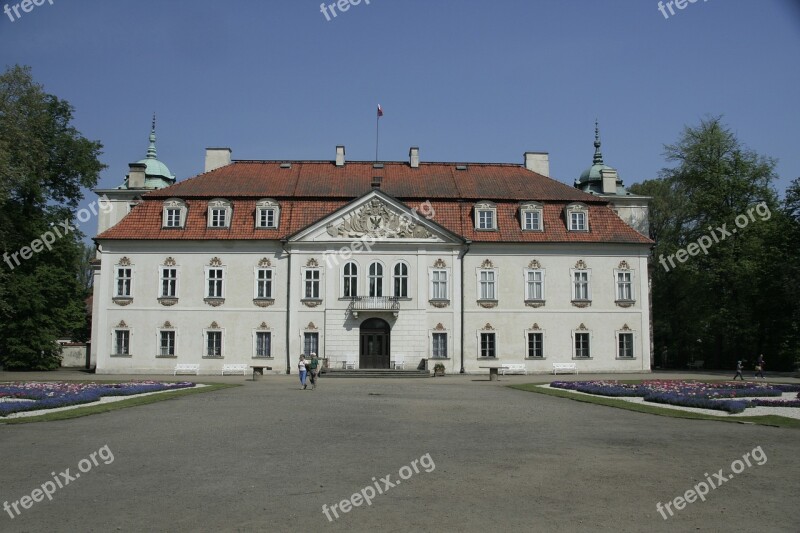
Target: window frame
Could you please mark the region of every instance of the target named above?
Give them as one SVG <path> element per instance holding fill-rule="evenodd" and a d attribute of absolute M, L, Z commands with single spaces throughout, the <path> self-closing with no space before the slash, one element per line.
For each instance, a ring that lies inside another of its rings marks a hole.
<path fill-rule="evenodd" d="M 302 292 L 301 300 L 305 300 L 322 301 L 322 269 L 319 267 L 303 267 L 301 270 Z M 313 293 L 313 287 L 316 287 L 316 297 L 312 294 L 311 296 L 307 295 L 309 286 L 311 282 L 312 292 Z M 316 279 L 309 278 L 309 274 L 311 274 L 316 272 Z"/>
<path fill-rule="evenodd" d="M 209 201 L 207 215 L 207 228 L 212 229 L 228 229 L 231 227 L 232 217 L 232 207 L 231 202 L 225 199 L 218 198 Z M 215 213 L 222 211 L 223 223 L 219 225 L 219 221 L 215 219 Z"/>
<path fill-rule="evenodd" d="M 176 198 L 171 198 L 164 201 L 162 209 L 162 228 L 167 229 L 181 229 L 185 227 L 186 218 L 188 209 L 186 204 L 183 200 Z M 178 210 L 178 215 L 177 224 L 170 223 L 174 221 L 170 218 L 170 211 Z"/>
<path fill-rule="evenodd" d="M 224 299 L 226 292 L 226 266 L 205 266 L 205 284 L 204 299 Z M 218 279 L 213 277 L 214 281 L 219 281 L 220 287 L 220 295 L 211 295 L 211 283 L 212 279 L 210 276 L 211 271 L 220 271 L 222 276 Z"/>
<path fill-rule="evenodd" d="M 113 353 L 110 354 L 111 357 L 132 357 L 131 349 L 132 333 L 131 328 L 125 327 L 114 327 L 112 330 L 112 343 Z M 123 353 L 118 353 L 120 345 L 119 340 L 120 333 L 126 338 L 125 346 L 128 350 Z"/>
<path fill-rule="evenodd" d="M 177 357 L 177 345 L 178 335 L 176 329 L 166 328 L 157 328 L 157 358 L 173 358 Z M 172 333 L 172 353 L 164 354 L 163 351 L 164 346 L 163 343 L 163 338 L 164 334 L 168 334 Z"/>
<path fill-rule="evenodd" d="M 311 357 L 312 352 L 317 354 L 318 358 L 321 357 L 320 349 L 320 332 L 317 330 L 304 330 L 301 336 L 303 353 L 302 353 L 307 359 Z M 316 339 L 313 343 L 316 347 L 309 346 L 307 339 L 312 339 L 312 338 Z"/>
<path fill-rule="evenodd" d="M 273 351 L 273 344 L 272 331 L 267 329 L 258 329 L 253 331 L 253 359 L 274 359 Z M 259 350 L 260 346 L 259 339 L 259 335 L 266 335 L 268 340 L 267 343 L 267 355 L 259 355 Z"/>
<path fill-rule="evenodd" d="M 275 273 L 275 267 L 264 267 L 258 266 L 254 268 L 254 291 L 253 298 L 256 300 L 274 300 Z M 260 294 L 262 282 L 264 282 L 265 287 L 269 287 L 268 294 Z M 269 273 L 269 278 L 260 278 L 261 273 Z"/>
<path fill-rule="evenodd" d="M 359 294 L 359 272 L 360 266 L 356 260 L 349 260 L 342 266 L 341 273 L 341 290 L 342 298 L 356 298 Z"/>
<path fill-rule="evenodd" d="M 614 269 L 615 295 L 615 302 L 632 303 L 636 301 L 636 294 L 634 282 L 635 278 L 635 274 L 634 270 L 628 269 Z M 622 285 L 627 282 L 630 298 L 623 298 L 621 292 Z M 620 281 L 620 277 L 625 275 L 629 276 L 629 280 L 625 282 Z"/>
<path fill-rule="evenodd" d="M 619 330 L 615 332 L 616 348 L 616 358 L 622 360 L 636 360 L 636 337 L 635 332 L 629 329 L 625 330 Z M 621 349 L 622 349 L 622 338 L 630 336 L 630 351 L 631 355 L 629 356 L 622 355 Z"/>
<path fill-rule="evenodd" d="M 592 302 L 591 273 L 591 269 L 587 268 L 574 268 L 570 270 L 571 284 L 572 302 L 583 303 Z M 576 280 L 576 275 L 585 273 L 586 277 L 585 283 L 586 287 L 586 298 L 578 298 L 578 282 L 583 283 L 583 280 Z"/>
<path fill-rule="evenodd" d="M 564 211 L 565 213 L 565 220 L 568 232 L 590 232 L 589 208 L 585 204 L 579 203 L 573 203 L 566 206 Z M 576 227 L 574 223 L 573 215 L 581 215 L 582 227 Z"/>
<path fill-rule="evenodd" d="M 572 341 L 572 354 L 574 360 L 592 360 L 592 335 L 590 330 L 573 330 Z M 586 341 L 586 347 L 584 348 L 587 354 L 586 356 L 578 355 L 578 339 L 585 337 Z"/>
<path fill-rule="evenodd" d="M 525 268 L 523 271 L 524 295 L 526 302 L 543 302 L 546 300 L 545 285 L 545 268 Z M 531 294 L 530 287 L 530 283 L 538 283 L 540 286 L 540 297 L 538 298 Z M 529 274 L 537 274 L 537 273 L 541 275 L 541 279 L 537 281 L 529 281 Z"/>
<path fill-rule="evenodd" d="M 435 330 L 430 332 L 430 348 L 431 359 L 440 360 L 445 360 L 450 359 L 449 354 L 450 354 L 449 347 L 449 340 L 448 331 Z M 437 355 L 437 344 L 436 339 L 442 337 L 440 336 L 444 336 L 444 356 Z"/>
<path fill-rule="evenodd" d="M 497 331 L 478 331 L 478 360 L 492 359 L 496 359 L 498 350 L 497 335 Z M 492 355 L 484 355 L 484 336 L 488 339 L 491 337 L 492 341 L 491 351 Z"/>
<path fill-rule="evenodd" d="M 204 339 L 202 359 L 221 359 L 225 357 L 225 341 L 224 328 L 207 328 L 203 330 Z M 212 334 L 213 336 L 219 335 L 219 355 L 209 355 L 209 342 Z"/>
<path fill-rule="evenodd" d="M 159 281 L 158 290 L 158 299 L 178 299 L 178 290 L 179 270 L 177 265 L 159 265 L 158 268 Z M 173 281 L 172 294 L 164 294 L 164 286 L 165 282 L 169 281 Z M 165 277 L 163 273 L 167 270 L 174 271 L 174 277 Z"/>
<path fill-rule="evenodd" d="M 525 359 L 542 360 L 546 359 L 545 344 L 545 332 L 540 329 L 530 329 L 525 331 Z M 531 335 L 538 335 L 539 337 L 541 355 L 531 355 Z"/>
<path fill-rule="evenodd" d="M 449 268 L 431 267 L 429 270 L 429 301 L 450 301 L 449 289 L 450 285 L 450 275 Z M 438 286 L 444 285 L 444 297 L 437 296 L 437 291 L 436 289 L 438 283 Z M 444 273 L 444 279 L 434 280 L 434 274 L 440 274 Z"/>
<path fill-rule="evenodd" d="M 477 268 L 477 300 L 487 302 L 496 302 L 500 299 L 498 297 L 499 279 L 499 273 L 497 268 Z M 484 297 L 483 292 L 484 284 L 492 289 L 492 293 L 491 297 Z M 482 274 L 491 274 L 492 280 L 482 280 Z"/>
<path fill-rule="evenodd" d="M 382 261 L 376 260 L 369 263 L 367 275 L 367 292 L 369 297 L 373 298 L 378 298 L 383 297 L 384 294 L 385 266 Z M 373 267 L 376 273 L 373 275 Z"/>
<path fill-rule="evenodd" d="M 497 207 L 495 203 L 486 201 L 475 203 L 474 212 L 474 228 L 478 231 L 496 231 L 498 227 L 497 216 Z M 489 227 L 483 227 L 483 216 L 485 213 L 491 217 Z"/>
<path fill-rule="evenodd" d="M 539 232 L 544 232 L 543 209 L 543 204 L 535 202 L 530 202 L 522 205 L 520 208 L 520 226 L 522 231 Z M 537 227 L 527 227 L 527 214 L 536 214 L 538 218 L 538 222 Z"/>
<path fill-rule="evenodd" d="M 392 289 L 392 296 L 396 298 L 409 298 L 409 271 L 410 271 L 408 263 L 404 261 L 397 261 L 392 268 L 392 281 L 391 285 Z M 398 281 L 400 285 L 400 289 L 398 292 Z M 398 268 L 400 269 L 400 273 L 398 273 Z"/>
<path fill-rule="evenodd" d="M 278 229 L 280 225 L 280 207 L 277 201 L 270 199 L 263 199 L 256 202 L 255 217 L 255 227 L 258 229 Z M 268 214 L 262 224 L 262 215 L 272 211 L 273 224 L 269 224 L 269 217 Z"/>
<path fill-rule="evenodd" d="M 117 263 L 114 267 L 114 298 L 129 299 L 133 299 L 134 268 L 133 264 L 122 265 Z M 120 294 L 120 281 L 124 281 L 127 280 L 127 294 Z M 120 270 L 124 270 L 128 272 L 127 276 L 120 276 Z"/>

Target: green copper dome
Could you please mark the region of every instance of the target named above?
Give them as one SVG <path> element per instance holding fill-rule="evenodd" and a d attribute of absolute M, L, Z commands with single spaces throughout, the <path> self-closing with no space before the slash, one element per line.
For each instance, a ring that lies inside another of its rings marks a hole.
<path fill-rule="evenodd" d="M 155 124 L 155 116 L 154 114 L 146 157 L 138 161 L 137 163 L 146 165 L 145 176 L 145 188 L 152 189 L 159 189 L 167 187 L 175 183 L 176 179 L 165 164 L 157 158 Z M 127 189 L 127 180 L 123 187 Z"/>
<path fill-rule="evenodd" d="M 595 152 L 592 166 L 585 170 L 577 181 L 578 184 L 583 184 L 588 182 L 602 179 L 601 170 L 613 170 L 612 168 L 604 164 L 602 154 L 600 150 L 601 144 L 600 140 L 598 123 L 596 122 L 594 147 L 595 145 Z"/>

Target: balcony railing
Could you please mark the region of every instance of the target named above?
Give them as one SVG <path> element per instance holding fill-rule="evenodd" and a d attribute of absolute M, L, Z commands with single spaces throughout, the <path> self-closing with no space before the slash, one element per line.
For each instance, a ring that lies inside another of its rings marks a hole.
<path fill-rule="evenodd" d="M 360 297 L 352 297 L 348 309 L 352 313 L 354 317 L 357 317 L 359 311 L 371 310 L 386 311 L 392 311 L 397 317 L 400 307 L 399 299 L 396 297 Z"/>

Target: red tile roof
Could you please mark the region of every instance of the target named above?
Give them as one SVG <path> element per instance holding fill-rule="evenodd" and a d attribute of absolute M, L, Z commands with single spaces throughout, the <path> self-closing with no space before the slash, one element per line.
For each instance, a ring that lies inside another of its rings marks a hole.
<path fill-rule="evenodd" d="M 280 168 L 281 162 L 241 161 L 178 183 L 167 188 L 151 192 L 118 224 L 99 235 L 97 239 L 130 240 L 236 240 L 281 239 L 293 234 L 334 212 L 371 190 L 372 176 L 382 176 L 381 191 L 395 197 L 410 208 L 419 207 L 421 202 L 430 201 L 433 213 L 431 220 L 453 233 L 475 242 L 597 242 L 647 244 L 652 242 L 628 226 L 606 205 L 606 201 L 516 165 L 504 164 L 469 164 L 466 170 L 456 170 L 456 165 L 448 163 L 422 163 L 415 169 L 404 163 L 384 163 L 384 169 L 373 168 L 373 163 L 351 162 L 340 168 L 329 162 L 292 162 L 290 169 Z M 231 199 L 233 206 L 231 226 L 224 229 L 207 227 L 207 200 L 217 197 Z M 521 231 L 518 211 L 520 204 L 529 201 L 544 202 L 544 232 Z M 182 198 L 188 206 L 185 228 L 162 228 L 162 200 L 172 197 Z M 255 228 L 255 207 L 258 200 L 266 197 L 276 199 L 281 207 L 279 227 L 275 229 Z M 574 201 L 584 202 L 589 208 L 589 232 L 568 232 L 564 221 L 563 207 Z M 473 209 L 476 199 L 496 202 L 498 230 L 480 231 L 474 229 Z"/>

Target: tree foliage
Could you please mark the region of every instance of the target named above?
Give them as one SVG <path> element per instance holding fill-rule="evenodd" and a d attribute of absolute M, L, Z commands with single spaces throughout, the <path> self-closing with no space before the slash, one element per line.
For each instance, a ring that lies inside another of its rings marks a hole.
<path fill-rule="evenodd" d="M 98 160 L 102 146 L 99 142 L 86 140 L 72 125 L 73 110 L 69 103 L 45 92 L 33 79 L 29 67 L 14 66 L 0 76 L 0 248 L 4 259 L 0 267 L 0 360 L 6 368 L 49 369 L 59 365 L 60 349 L 56 339 L 65 337 L 78 338 L 85 335 L 86 317 L 85 300 L 87 293 L 79 278 L 83 250 L 82 235 L 76 231 L 66 233 L 60 223 L 71 224 L 84 189 L 95 186 L 103 166 Z M 25 260 L 19 253 L 49 231 L 54 234 L 54 228 L 60 230 L 51 245 L 33 253 Z"/>
<path fill-rule="evenodd" d="M 799 222 L 789 216 L 786 206 L 781 206 L 773 187 L 775 161 L 745 147 L 718 117 L 703 120 L 697 127 L 687 127 L 678 141 L 665 147 L 666 160 L 674 165 L 661 171 L 660 179 L 634 185 L 630 190 L 651 197 L 651 236 L 656 242 L 652 271 L 654 324 L 654 341 L 657 356 L 667 351 L 669 365 L 681 366 L 691 359 L 703 359 L 708 366 L 732 368 L 739 359 L 751 362 L 762 352 L 773 369 L 788 368 L 795 357 L 798 297 L 796 281 L 792 289 L 788 262 L 797 263 L 798 247 L 790 244 L 790 235 Z M 697 247 L 698 242 L 707 243 L 703 248 Z"/>

